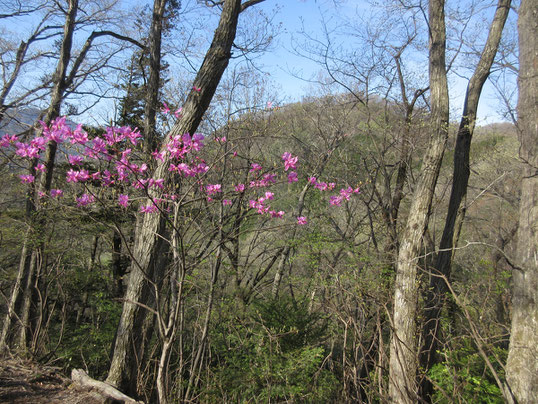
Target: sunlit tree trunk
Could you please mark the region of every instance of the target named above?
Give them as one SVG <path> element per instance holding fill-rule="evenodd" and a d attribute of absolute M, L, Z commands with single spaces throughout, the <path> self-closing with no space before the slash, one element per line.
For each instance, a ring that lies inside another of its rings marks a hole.
<path fill-rule="evenodd" d="M 164 13 L 167 1 L 165 0 L 155 0 L 153 10 L 152 23 L 150 28 L 149 43 L 149 78 L 147 84 L 144 117 L 144 146 L 146 155 L 153 151 L 157 147 L 155 127 L 156 121 L 156 114 L 158 107 L 158 101 L 160 80 L 161 62 L 161 48 Z"/>
<path fill-rule="evenodd" d="M 456 223 L 462 221 L 465 214 L 465 208 L 464 204 L 470 173 L 469 159 L 471 143 L 475 125 L 479 100 L 483 86 L 489 74 L 500 42 L 501 36 L 510 8 L 511 0 L 499 0 L 493 20 L 490 26 L 489 35 L 476 68 L 469 82 L 465 96 L 463 112 L 456 139 L 454 158 L 453 179 L 447 216 L 433 275 L 431 278 L 426 303 L 424 334 L 424 352 L 421 365 L 426 369 L 430 369 L 435 362 L 436 352 L 438 344 L 440 315 L 447 290 L 445 279 L 438 275 L 442 275 L 450 280 L 453 249 L 456 245 L 457 239 Z M 425 386 L 425 393 L 429 390 L 429 386 Z"/>
<path fill-rule="evenodd" d="M 40 254 L 38 250 L 42 250 L 42 246 L 30 247 L 32 243 L 29 238 L 35 236 L 34 229 L 39 228 L 38 209 L 36 201 L 28 205 L 26 215 L 29 222 L 30 229 L 27 233 L 23 248 L 17 281 L 12 291 L 7 315 L 4 321 L 0 342 L 0 350 L 8 349 L 9 336 L 13 331 L 13 322 L 16 317 L 19 324 L 18 347 L 25 352 L 29 336 L 29 328 L 32 297 L 34 292 L 35 274 L 38 264 L 37 259 Z M 71 54 L 76 17 L 78 9 L 78 0 L 70 0 L 64 26 L 64 33 L 60 51 L 60 56 L 54 76 L 54 85 L 50 105 L 43 120 L 47 123 L 59 116 L 64 94 L 68 86 L 67 71 L 71 58 Z M 38 185 L 39 191 L 44 192 L 50 191 L 57 145 L 52 141 L 47 147 L 45 159 L 46 170 Z M 20 298 L 22 301 L 19 313 L 14 312 Z M 35 175 L 35 161 L 29 170 Z M 36 197 L 35 192 L 27 197 L 32 199 Z"/>
<path fill-rule="evenodd" d="M 135 245 L 133 251 L 133 261 L 122 313 L 118 327 L 112 360 L 107 381 L 122 390 L 134 393 L 131 378 L 136 358 L 142 353 L 138 351 L 137 329 L 136 325 L 143 314 L 139 304 L 144 302 L 142 294 L 146 281 L 152 278 L 155 263 L 163 240 L 158 236 L 163 233 L 166 223 L 165 218 L 159 214 L 149 214 L 144 216 L 135 238 Z M 182 116 L 166 137 L 164 144 L 173 136 L 188 133 L 193 134 L 198 127 L 204 114 L 210 103 L 219 82 L 231 58 L 231 50 L 236 31 L 239 13 L 249 5 L 261 2 L 247 2 L 242 5 L 240 0 L 227 0 L 223 3 L 219 24 L 214 34 L 214 38 L 195 79 L 193 85 L 196 89 L 191 90 L 183 107 Z M 165 160 L 157 164 L 153 177 L 168 179 L 169 175 L 168 167 L 169 161 Z M 153 191 L 152 198 L 158 197 L 158 191 Z"/>
<path fill-rule="evenodd" d="M 429 30 L 430 39 L 429 62 L 431 114 L 431 135 L 429 145 L 422 164 L 420 178 L 415 190 L 405 230 L 400 244 L 393 302 L 393 331 L 390 347 L 389 392 L 392 402 L 399 403 L 416 403 L 418 387 L 416 378 L 418 367 L 418 349 L 416 337 L 416 325 L 418 294 L 418 263 L 423 237 L 427 227 L 431 205 L 447 140 L 449 111 L 448 91 L 445 60 L 446 35 L 444 13 L 444 0 L 431 0 L 429 4 Z"/>
<path fill-rule="evenodd" d="M 520 142 L 520 157 L 524 165 L 521 189 L 519 224 L 517 235 L 517 248 L 516 263 L 518 267 L 512 271 L 512 320 L 510 341 L 506 372 L 508 386 L 506 395 L 513 402 L 528 404 L 538 402 L 538 0 L 522 0 L 519 12 L 518 26 L 519 34 L 519 56 L 520 68 L 519 72 L 518 127 Z M 512 399 L 511 392 L 516 397 Z"/>

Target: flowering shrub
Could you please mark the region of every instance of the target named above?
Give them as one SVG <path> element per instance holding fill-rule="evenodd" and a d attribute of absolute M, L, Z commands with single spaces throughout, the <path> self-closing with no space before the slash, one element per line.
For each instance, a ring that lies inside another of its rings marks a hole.
<path fill-rule="evenodd" d="M 198 155 L 204 146 L 204 136 L 198 133 L 172 136 L 160 149 L 153 152 L 147 162 L 136 153 L 141 136 L 139 130 L 128 127 L 107 127 L 102 134 L 91 138 L 79 124 L 74 130 L 67 124 L 65 117 L 59 117 L 47 125 L 41 121 L 42 133 L 27 142 L 20 142 L 16 136 L 4 135 L 0 140 L 0 148 L 6 149 L 13 148 L 17 157 L 21 159 L 33 160 L 35 173 L 44 173 L 47 167 L 39 160 L 49 141 L 60 145 L 69 167 L 65 174 L 66 184 L 75 195 L 74 199 L 77 207 L 88 207 L 96 203 L 103 194 L 99 189 L 120 188 L 121 193 L 115 197 L 116 204 L 124 209 L 138 203 L 138 211 L 144 215 L 170 210 L 167 204 L 179 201 L 188 202 L 185 192 L 172 181 L 174 177 L 191 191 L 190 199 L 204 197 L 209 203 L 220 199 L 223 206 L 232 206 L 234 198 L 249 192 L 248 207 L 255 213 L 277 219 L 286 218 L 287 212 L 274 209 L 270 205 L 275 199 L 275 192 L 268 190 L 279 182 L 292 184 L 300 180 L 297 170 L 299 158 L 286 151 L 282 155 L 283 166 L 279 169 L 265 170 L 260 163 L 252 162 L 248 168 L 248 185 L 242 183 L 234 184 L 207 183 L 211 166 Z M 348 186 L 328 198 L 329 206 L 339 206 L 361 190 Z M 337 183 L 318 181 L 316 177 L 308 176 L 307 184 L 320 192 L 333 191 Z M 52 189 L 47 193 L 39 189 L 40 198 L 58 198 L 66 194 L 64 189 Z M 163 166 L 170 174 L 157 179 L 151 166 Z M 21 183 L 30 184 L 36 180 L 33 174 L 19 175 Z M 296 218 L 296 225 L 305 225 L 309 222 L 304 215 Z M 216 139 L 220 145 L 228 141 L 225 136 Z M 170 113 L 169 108 L 165 103 L 161 112 Z M 237 158 L 237 151 L 231 151 L 229 155 Z"/>

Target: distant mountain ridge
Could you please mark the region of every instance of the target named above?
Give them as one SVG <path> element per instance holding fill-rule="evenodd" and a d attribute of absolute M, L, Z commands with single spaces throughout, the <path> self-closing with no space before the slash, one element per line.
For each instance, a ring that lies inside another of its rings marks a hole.
<path fill-rule="evenodd" d="M 15 135 L 23 133 L 33 127 L 38 121 L 43 111 L 35 108 L 20 109 L 15 113 L 9 116 L 5 114 L 4 120 L 0 124 L 0 136 L 6 134 Z M 75 128 L 76 124 L 68 119 L 66 122 L 71 128 Z"/>

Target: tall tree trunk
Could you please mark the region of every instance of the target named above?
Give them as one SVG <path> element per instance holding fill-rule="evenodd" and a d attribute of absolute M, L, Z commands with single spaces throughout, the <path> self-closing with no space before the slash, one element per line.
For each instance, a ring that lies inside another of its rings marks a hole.
<path fill-rule="evenodd" d="M 112 253 L 111 260 L 112 274 L 113 280 L 112 295 L 116 298 L 122 298 L 124 293 L 123 282 L 123 278 L 126 272 L 126 268 L 123 261 L 122 250 L 122 235 L 118 229 L 114 229 L 112 236 Z"/>
<path fill-rule="evenodd" d="M 510 8 L 511 0 L 499 0 L 495 14 L 490 26 L 488 38 L 482 52 L 481 57 L 469 82 L 465 96 L 463 112 L 458 131 L 455 148 L 452 186 L 447 216 L 438 254 L 435 265 L 435 273 L 431 276 L 430 285 L 426 299 L 424 334 L 425 346 L 421 360 L 422 367 L 427 371 L 436 361 L 436 352 L 438 345 L 440 315 L 447 291 L 447 287 L 444 278 L 437 275 L 444 275 L 446 279 L 450 280 L 453 249 L 456 245 L 458 236 L 456 229 L 456 222 L 461 223 L 465 214 L 465 208 L 464 203 L 466 195 L 470 173 L 469 159 L 471 142 L 474 130 L 479 100 L 483 86 L 489 74 L 500 42 L 501 36 Z M 432 391 L 426 385 L 423 393 L 427 394 Z"/>
<path fill-rule="evenodd" d="M 508 387 L 520 404 L 538 403 L 538 0 L 522 0 L 519 12 L 518 26 L 519 34 L 519 59 L 520 65 L 519 76 L 518 125 L 520 144 L 520 157 L 524 163 L 517 242 L 517 262 L 518 268 L 513 271 L 512 280 L 512 318 L 510 342 L 506 371 Z M 505 395 L 512 398 L 510 391 Z"/>
<path fill-rule="evenodd" d="M 36 259 L 40 254 L 38 250 L 43 250 L 43 244 L 30 248 L 31 241 L 25 238 L 23 245 L 27 248 L 23 248 L 17 281 L 12 291 L 10 301 L 10 308 L 4 322 L 0 343 L 0 350 L 8 349 L 9 334 L 13 332 L 13 320 L 16 316 L 20 323 L 18 339 L 18 348 L 22 351 L 26 351 L 29 334 L 29 327 L 31 316 L 30 312 L 35 283 L 34 278 L 37 264 Z M 67 70 L 71 57 L 72 44 L 78 6 L 78 0 L 70 0 L 64 27 L 64 34 L 60 50 L 60 56 L 54 76 L 54 85 L 50 104 L 43 120 L 47 123 L 59 116 L 61 105 L 65 91 L 68 87 L 67 76 Z M 41 192 L 50 192 L 57 144 L 51 141 L 46 149 L 45 163 L 46 171 L 42 176 L 38 187 Z M 31 230 L 26 233 L 26 237 L 32 237 L 36 228 L 40 228 L 43 224 L 43 219 L 39 217 L 39 208 L 37 200 L 28 205 L 26 215 Z M 22 299 L 20 312 L 16 314 L 13 309 L 18 306 L 18 299 Z M 38 161 L 33 161 L 30 170 L 35 176 L 35 165 Z M 32 199 L 36 197 L 36 192 L 28 197 Z M 18 279 L 25 280 L 25 282 L 19 282 Z"/>
<path fill-rule="evenodd" d="M 422 239 L 427 228 L 430 210 L 448 134 L 449 103 L 445 59 L 446 36 L 444 14 L 444 0 L 430 0 L 429 7 L 430 48 L 429 55 L 429 65 L 431 101 L 431 137 L 421 170 L 421 175 L 415 190 L 405 230 L 401 242 L 398 256 L 393 307 L 393 332 L 390 347 L 389 392 L 392 402 L 401 403 L 417 403 L 417 381 L 418 359 L 416 335 L 416 326 L 418 291 L 418 283 L 417 268 Z"/>
<path fill-rule="evenodd" d="M 159 214 L 146 214 L 136 235 L 133 253 L 133 262 L 124 305 L 118 328 L 111 365 L 108 376 L 107 381 L 121 390 L 129 391 L 129 387 L 131 383 L 130 376 L 135 365 L 134 360 L 140 354 L 137 350 L 136 323 L 143 314 L 138 303 L 144 303 L 142 292 L 147 279 L 151 279 L 155 260 L 163 242 L 158 235 L 163 233 L 166 222 L 164 217 Z M 231 48 L 235 37 L 238 19 L 242 6 L 240 0 L 226 0 L 223 5 L 219 24 L 215 32 L 213 40 L 193 84 L 200 91 L 192 90 L 183 107 L 183 114 L 181 118 L 167 135 L 165 143 L 173 136 L 188 133 L 193 134 L 198 127 L 204 114 L 210 103 L 231 56 Z M 170 162 L 166 159 L 157 164 L 154 174 L 154 178 L 169 178 L 168 164 Z M 152 190 L 151 198 L 159 197 L 159 191 Z"/>
<path fill-rule="evenodd" d="M 147 85 L 146 94 L 144 126 L 144 147 L 146 155 L 149 155 L 157 146 L 155 127 L 156 121 L 156 114 L 158 107 L 158 101 L 160 81 L 161 61 L 161 47 L 163 23 L 164 12 L 166 7 L 167 0 L 155 0 L 153 10 L 152 23 L 150 28 L 149 45 L 149 77 Z"/>

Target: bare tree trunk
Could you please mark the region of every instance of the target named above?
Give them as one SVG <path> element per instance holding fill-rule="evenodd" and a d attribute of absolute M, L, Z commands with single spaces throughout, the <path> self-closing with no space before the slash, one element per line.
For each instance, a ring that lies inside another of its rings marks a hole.
<path fill-rule="evenodd" d="M 155 129 L 156 119 L 156 114 L 158 107 L 158 101 L 160 80 L 161 62 L 161 48 L 163 20 L 167 0 L 155 0 L 153 10 L 152 23 L 150 28 L 149 45 L 149 68 L 149 79 L 147 84 L 145 109 L 144 130 L 144 147 L 146 155 L 149 155 L 157 146 Z"/>
<path fill-rule="evenodd" d="M 140 227 L 137 232 L 133 254 L 133 258 L 125 302 L 118 329 L 111 365 L 108 376 L 107 381 L 121 390 L 128 388 L 131 381 L 130 376 L 136 355 L 136 343 L 135 339 L 137 319 L 143 314 L 138 304 L 143 302 L 142 290 L 146 281 L 152 277 L 153 263 L 156 258 L 162 241 L 159 235 L 163 233 L 166 218 L 159 214 L 146 214 L 143 219 Z M 193 135 L 210 103 L 219 82 L 228 64 L 231 54 L 231 49 L 236 32 L 238 18 L 242 8 L 241 0 L 226 0 L 223 5 L 220 20 L 211 45 L 193 84 L 200 91 L 191 91 L 183 107 L 183 113 L 181 118 L 168 134 L 165 143 L 173 136 L 188 133 Z M 164 162 L 159 162 L 154 173 L 154 178 L 169 178 L 168 166 L 169 162 L 166 158 Z M 159 197 L 159 191 L 152 191 L 151 198 Z"/>
<path fill-rule="evenodd" d="M 522 0 L 519 12 L 518 26 L 519 34 L 519 55 L 520 67 L 519 74 L 518 125 L 520 141 L 520 157 L 524 163 L 521 193 L 519 224 L 517 236 L 517 262 L 518 268 L 513 271 L 512 286 L 512 319 L 509 351 L 506 369 L 508 388 L 514 394 L 504 394 L 509 397 L 516 397 L 511 401 L 526 404 L 538 402 L 538 0 Z"/>
<path fill-rule="evenodd" d="M 10 304 L 13 308 L 17 306 L 17 300 L 22 297 L 21 312 L 16 315 L 20 321 L 20 326 L 18 338 L 18 347 L 22 352 L 26 351 L 29 334 L 31 302 L 34 291 L 34 282 L 35 270 L 37 265 L 36 260 L 43 246 L 39 245 L 32 249 L 28 248 L 30 241 L 24 240 L 25 249 L 23 248 L 19 270 L 25 272 L 18 274 L 17 279 L 26 279 L 25 285 L 16 283 L 11 295 Z M 51 102 L 44 119 L 47 124 L 53 119 L 59 116 L 60 108 L 67 85 L 67 70 L 71 57 L 72 42 L 78 8 L 78 0 L 70 0 L 64 27 L 64 34 L 60 50 L 60 58 L 54 76 L 54 86 L 51 98 Z M 47 148 L 45 160 L 46 173 L 40 178 L 39 191 L 46 192 L 50 190 L 56 150 L 56 142 L 50 142 Z M 37 200 L 27 206 L 26 216 L 31 230 L 27 233 L 27 237 L 32 235 L 34 230 L 42 225 L 43 221 L 38 216 L 39 207 Z M 13 311 L 9 310 L 5 319 L 0 344 L 0 349 L 6 349 L 6 344 L 9 339 L 8 335 L 12 332 L 12 320 L 14 316 Z M 33 161 L 30 171 L 35 175 L 35 165 L 38 161 Z M 28 197 L 34 199 L 35 194 Z M 24 287 L 21 291 L 20 286 Z"/>
<path fill-rule="evenodd" d="M 422 240 L 427 227 L 432 200 L 448 135 L 449 106 L 445 59 L 446 36 L 444 14 L 444 0 L 430 0 L 429 7 L 430 51 L 429 61 L 431 104 L 431 138 L 421 170 L 421 176 L 415 190 L 406 227 L 402 238 L 398 256 L 393 307 L 393 333 L 390 346 L 389 392 L 392 402 L 399 403 L 417 403 L 417 387 L 418 353 L 416 337 L 416 324 L 418 293 L 418 283 L 417 268 Z"/>
<path fill-rule="evenodd" d="M 125 274 L 126 270 L 124 263 L 122 259 L 122 235 L 118 229 L 114 229 L 112 236 L 112 252 L 111 263 L 113 279 L 113 296 L 117 298 L 122 298 L 124 294 L 123 287 L 123 278 Z"/>
<path fill-rule="evenodd" d="M 436 361 L 436 351 L 438 346 L 439 328 L 439 319 L 447 291 L 446 284 L 443 277 L 437 275 L 443 275 L 450 281 L 451 266 L 453 254 L 453 249 L 457 243 L 458 233 L 456 223 L 461 223 L 465 214 L 465 208 L 464 204 L 470 173 L 469 158 L 471 142 L 475 125 L 478 105 L 483 85 L 488 77 L 500 42 L 501 36 L 510 8 L 511 0 L 499 0 L 493 20 L 490 26 L 488 38 L 482 52 L 480 60 L 469 82 L 465 97 L 464 106 L 456 141 L 454 158 L 453 179 L 448 211 L 439 251 L 435 265 L 436 272 L 431 277 L 426 304 L 424 332 L 425 347 L 421 361 L 422 367 L 427 371 Z M 424 395 L 431 393 L 431 386 L 424 386 Z"/>
<path fill-rule="evenodd" d="M 6 316 L 3 323 L 2 332 L 0 336 L 0 354 L 4 354 L 12 345 L 14 321 L 16 321 L 22 324 L 22 322 L 19 316 L 21 312 L 20 308 L 22 303 L 21 299 L 25 286 L 28 282 L 28 275 L 30 271 L 31 253 L 29 255 L 28 251 L 32 249 L 29 245 L 31 238 L 31 230 L 29 227 L 25 236 L 21 253 L 21 258 L 19 262 L 19 268 L 16 280 L 11 293 Z"/>

